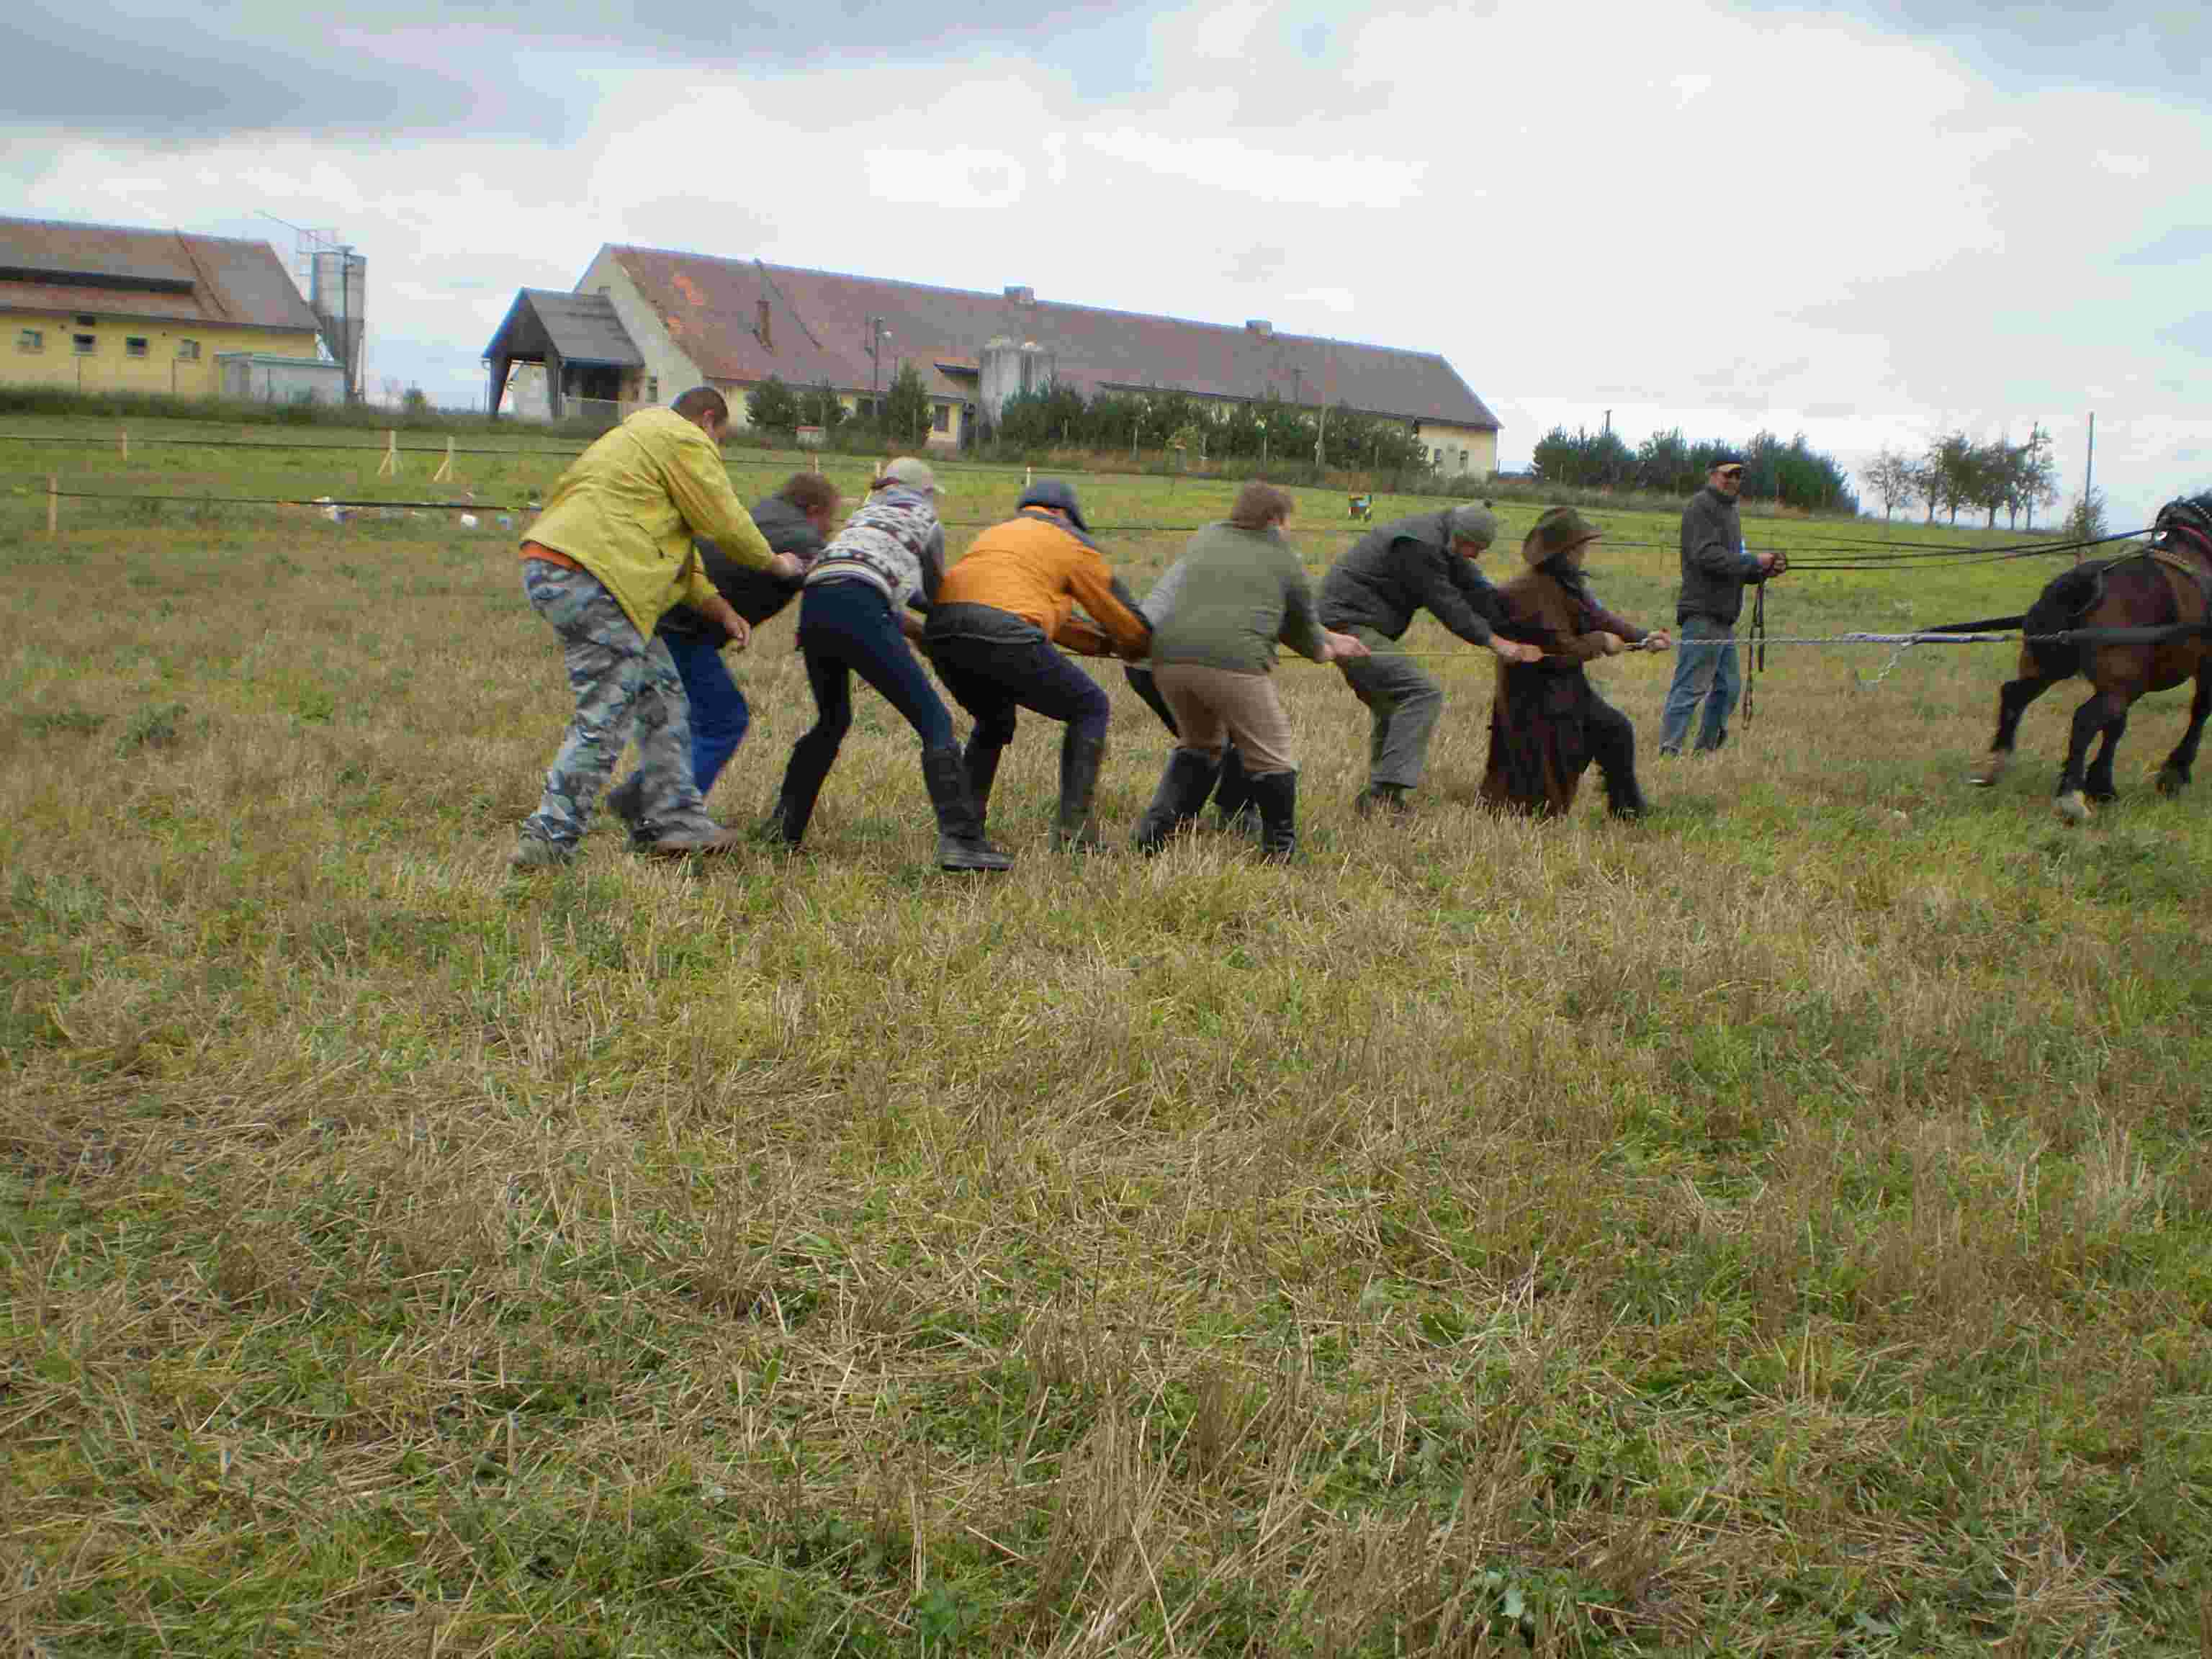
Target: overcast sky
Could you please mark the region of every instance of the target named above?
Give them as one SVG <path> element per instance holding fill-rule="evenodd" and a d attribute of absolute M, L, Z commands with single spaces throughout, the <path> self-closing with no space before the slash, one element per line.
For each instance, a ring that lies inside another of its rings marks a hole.
<path fill-rule="evenodd" d="M 1662 0 L 1588 3 L 1063 5 L 969 0 L 918 26 L 919 8 L 868 0 L 765 8 L 668 0 L 637 9 L 542 0 L 389 0 L 350 24 L 288 4 L 17 1 L 0 21 L 0 211 L 269 237 L 289 258 L 291 234 L 258 214 L 336 228 L 368 257 L 369 384 L 392 375 L 456 404 L 482 398 L 481 351 L 520 286 L 573 287 L 603 241 L 629 241 L 987 290 L 1028 283 L 1041 297 L 1442 351 L 1502 419 L 1501 464 L 1516 467 L 1553 422 L 1740 437 L 1764 426 L 1857 461 L 1886 442 L 1917 448 L 1942 429 L 2021 439 L 2038 421 L 2056 437 L 2069 497 L 2080 488 L 2087 411 L 2097 412 L 2096 477 L 2125 528 L 2170 495 L 2212 484 L 2212 7 L 1875 0 L 1826 10 Z"/>

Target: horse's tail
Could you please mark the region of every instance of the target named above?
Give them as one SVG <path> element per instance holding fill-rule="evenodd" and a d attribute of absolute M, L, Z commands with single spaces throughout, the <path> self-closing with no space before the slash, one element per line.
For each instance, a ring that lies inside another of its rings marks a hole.
<path fill-rule="evenodd" d="M 2023 632 L 2027 636 L 2047 635 L 2072 629 L 2096 599 L 2101 585 L 2102 565 L 2085 565 L 2065 572 L 2047 584 L 2024 617 Z M 2051 678 L 2064 678 L 2081 671 L 2082 647 L 2070 641 L 2063 642 L 2045 639 L 2023 646 L 2024 653 L 2033 657 L 2038 673 Z"/>

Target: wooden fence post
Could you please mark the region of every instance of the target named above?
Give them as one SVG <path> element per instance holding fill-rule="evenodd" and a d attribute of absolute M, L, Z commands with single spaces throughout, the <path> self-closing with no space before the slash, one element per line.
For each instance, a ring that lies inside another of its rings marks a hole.
<path fill-rule="evenodd" d="M 399 462 L 396 441 L 396 429 L 387 430 L 387 445 L 386 453 L 379 468 L 378 476 L 397 477 L 399 471 Z"/>
<path fill-rule="evenodd" d="M 58 494 L 57 476 L 50 473 L 47 479 L 47 528 L 50 539 L 58 538 Z"/>
<path fill-rule="evenodd" d="M 434 475 L 433 482 L 442 482 L 451 478 L 454 454 L 454 441 L 450 434 L 447 439 L 445 457 L 439 468 Z"/>
<path fill-rule="evenodd" d="M 129 459 L 129 446 L 127 428 L 118 428 L 118 434 L 120 454 L 122 460 L 127 463 Z"/>

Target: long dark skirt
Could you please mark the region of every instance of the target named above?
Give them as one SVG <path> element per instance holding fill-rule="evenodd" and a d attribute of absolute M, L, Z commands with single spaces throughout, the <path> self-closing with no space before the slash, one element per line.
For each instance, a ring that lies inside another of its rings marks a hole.
<path fill-rule="evenodd" d="M 1503 809 L 1529 813 L 1565 812 L 1573 804 L 1581 778 L 1603 740 L 1599 730 L 1625 720 L 1597 696 L 1580 666 L 1548 663 L 1500 665 L 1492 713 L 1488 759 L 1480 795 L 1486 802 Z"/>

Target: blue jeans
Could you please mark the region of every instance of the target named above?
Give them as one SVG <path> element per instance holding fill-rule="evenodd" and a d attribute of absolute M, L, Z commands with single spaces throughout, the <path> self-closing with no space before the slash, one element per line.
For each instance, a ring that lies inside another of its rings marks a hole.
<path fill-rule="evenodd" d="M 925 751 L 951 748 L 955 744 L 952 718 L 902 636 L 884 593 L 866 580 L 845 580 L 809 586 L 803 593 L 797 633 L 817 714 L 817 723 L 796 742 L 787 767 L 782 793 L 786 800 L 803 802 L 808 812 L 837 754 L 852 720 L 850 678 L 856 673 L 890 701 L 921 736 Z"/>
<path fill-rule="evenodd" d="M 1662 753 L 1680 753 L 1692 719 L 1702 703 L 1704 713 L 1696 747 L 1702 752 L 1718 749 L 1724 739 L 1728 722 L 1741 696 L 1741 678 L 1733 626 L 1707 617 L 1693 615 L 1680 622 L 1676 646 L 1676 665 L 1663 709 L 1659 747 Z"/>
<path fill-rule="evenodd" d="M 696 787 L 702 798 L 709 793 L 720 771 L 739 747 L 749 728 L 750 713 L 745 699 L 730 676 L 720 653 L 724 638 L 708 632 L 662 633 L 684 689 L 690 707 L 693 769 Z"/>

